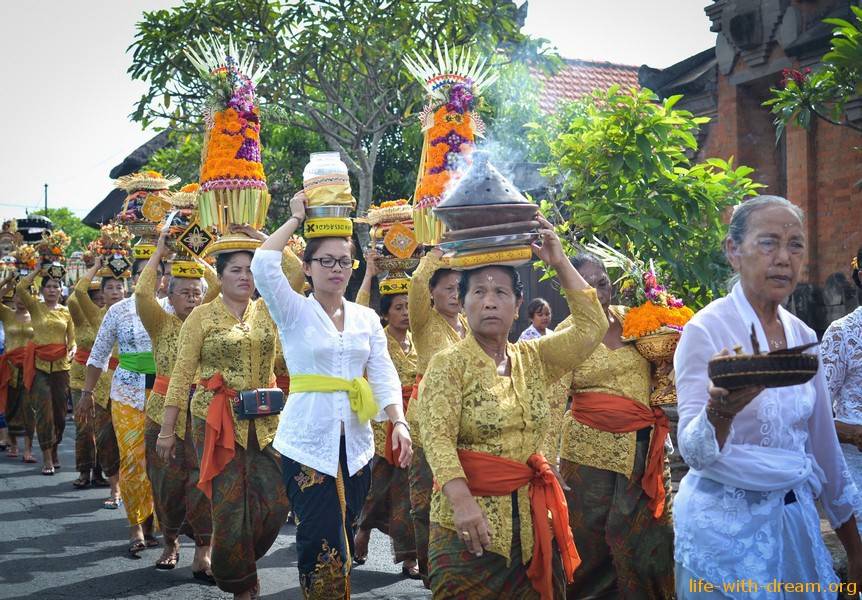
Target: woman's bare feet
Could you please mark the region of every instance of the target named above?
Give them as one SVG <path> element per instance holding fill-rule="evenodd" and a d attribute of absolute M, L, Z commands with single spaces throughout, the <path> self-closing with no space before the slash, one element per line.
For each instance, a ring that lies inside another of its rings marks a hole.
<path fill-rule="evenodd" d="M 357 565 L 363 565 L 367 559 L 369 539 L 370 539 L 370 530 L 359 528 L 354 538 L 354 552 L 353 563 Z"/>

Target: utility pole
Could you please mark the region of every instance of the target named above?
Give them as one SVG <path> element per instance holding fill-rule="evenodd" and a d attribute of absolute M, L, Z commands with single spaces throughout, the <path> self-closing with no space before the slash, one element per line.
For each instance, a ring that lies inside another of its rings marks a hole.
<path fill-rule="evenodd" d="M 45 215 L 47 218 L 48 214 L 48 185 L 46 182 L 44 185 L 44 209 Z"/>

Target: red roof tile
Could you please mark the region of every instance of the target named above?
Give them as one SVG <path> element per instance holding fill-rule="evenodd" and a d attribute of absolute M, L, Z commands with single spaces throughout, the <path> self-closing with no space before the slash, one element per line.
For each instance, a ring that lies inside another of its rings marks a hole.
<path fill-rule="evenodd" d="M 639 87 L 638 82 L 638 73 L 639 67 L 635 66 L 596 61 L 566 59 L 562 68 L 555 75 L 549 76 L 542 73 L 536 73 L 536 78 L 545 86 L 539 103 L 544 112 L 553 112 L 559 103 L 575 100 L 597 89 L 604 90 L 617 83 L 623 88 Z"/>

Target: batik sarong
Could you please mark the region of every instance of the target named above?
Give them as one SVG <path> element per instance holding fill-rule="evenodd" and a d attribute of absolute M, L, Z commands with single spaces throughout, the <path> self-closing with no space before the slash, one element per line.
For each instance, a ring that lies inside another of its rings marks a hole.
<path fill-rule="evenodd" d="M 56 371 L 50 374 L 37 369 L 35 375 L 31 392 L 32 401 L 35 414 L 35 425 L 40 447 L 43 450 L 55 447 L 62 441 L 69 397 L 69 371 Z"/>
<path fill-rule="evenodd" d="M 255 427 L 250 427 L 246 449 L 236 443 L 234 456 L 212 480 L 212 530 L 211 539 L 212 551 L 211 568 L 219 588 L 225 592 L 240 594 L 253 588 L 258 581 L 256 561 L 263 557 L 275 541 L 286 520 L 290 508 L 284 486 L 279 484 L 282 480 L 280 458 L 271 445 L 259 450 Z M 194 445 L 200 462 L 203 453 L 206 424 L 204 419 L 193 417 Z"/>
<path fill-rule="evenodd" d="M 119 448 L 112 418 L 112 402 L 109 400 L 106 408 L 94 402 L 94 429 L 96 440 L 98 462 L 105 476 L 112 477 L 119 475 L 120 463 Z"/>
<path fill-rule="evenodd" d="M 95 420 L 92 414 L 76 410 L 80 401 L 81 389 L 76 389 L 71 391 L 74 418 L 76 427 L 75 432 L 75 453 L 76 469 L 78 473 L 89 475 L 96 465 L 96 449 Z"/>
<path fill-rule="evenodd" d="M 470 552 L 455 531 L 442 527 L 435 523 L 430 524 L 429 547 L 429 562 L 431 587 L 434 600 L 496 600 L 504 598 L 508 600 L 539 600 L 540 596 L 527 575 L 528 564 L 523 564 L 520 540 L 520 522 L 517 510 L 513 510 L 513 534 L 509 565 L 503 556 L 487 551 L 478 557 Z M 555 543 L 551 566 L 555 599 L 564 599 L 566 583 L 562 560 Z M 513 497 L 513 505 L 517 507 L 517 502 Z"/>
<path fill-rule="evenodd" d="M 17 438 L 25 436 L 32 439 L 35 434 L 35 414 L 33 408 L 32 393 L 26 390 L 22 380 L 23 376 L 19 369 L 17 385 L 8 385 L 6 416 L 9 434 Z"/>
<path fill-rule="evenodd" d="M 300 584 L 306 599 L 321 600 L 335 600 L 350 597 L 350 582 L 349 575 L 352 563 L 354 538 L 360 513 L 371 484 L 371 461 L 352 476 L 348 475 L 347 460 L 344 441 L 342 437 L 340 451 L 339 469 L 337 477 L 324 474 L 288 458 L 283 458 L 284 481 L 292 507 L 297 519 L 296 541 Z"/>
<path fill-rule="evenodd" d="M 142 524 L 154 514 L 152 489 L 146 473 L 146 463 L 144 433 L 146 417 L 144 412 L 128 405 L 112 400 L 111 407 L 111 414 L 120 456 L 120 487 L 129 523 L 133 526 Z"/>
<path fill-rule="evenodd" d="M 146 471 L 152 487 L 155 510 L 160 526 L 166 537 L 175 538 L 184 533 L 194 540 L 197 546 L 209 546 L 212 531 L 211 506 L 208 498 L 197 487 L 199 476 L 198 461 L 192 438 L 190 420 L 186 421 L 186 433 L 185 440 L 175 436 L 174 457 L 164 462 L 157 454 L 156 445 L 161 425 L 147 418 L 145 436 L 146 460 Z"/>
<path fill-rule="evenodd" d="M 631 479 L 610 470 L 599 469 L 562 460 L 561 473 L 571 491 L 566 492 L 571 527 L 582 561 L 567 592 L 568 599 L 593 598 L 622 598 L 640 600 L 672 598 L 674 593 L 673 528 L 671 518 L 670 493 L 664 512 L 657 520 L 649 506 L 650 500 L 639 483 L 646 463 L 649 440 L 639 440 L 636 445 L 635 462 Z M 665 490 L 669 491 L 669 471 L 665 468 Z"/>
<path fill-rule="evenodd" d="M 362 510 L 359 522 L 359 527 L 365 530 L 377 529 L 390 537 L 393 550 L 395 563 L 416 559 L 416 550 L 415 533 L 410 512 L 410 498 L 408 476 L 408 469 L 399 468 L 389 463 L 384 457 L 378 455 L 373 459 L 371 489 Z"/>
<path fill-rule="evenodd" d="M 414 527 L 416 550 L 420 574 L 428 587 L 428 559 L 430 508 L 433 480 L 433 475 L 422 448 L 414 445 L 412 460 L 408 470 L 410 504 L 411 506 L 410 513 Z"/>

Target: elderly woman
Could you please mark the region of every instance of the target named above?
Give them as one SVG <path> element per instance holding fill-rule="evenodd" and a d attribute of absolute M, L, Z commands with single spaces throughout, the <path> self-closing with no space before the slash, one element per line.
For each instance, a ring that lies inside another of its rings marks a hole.
<path fill-rule="evenodd" d="M 412 457 L 410 433 L 403 414 L 401 384 L 387 349 L 386 335 L 375 312 L 345 300 L 344 295 L 354 262 L 352 241 L 343 237 L 321 237 L 310 240 L 303 255 L 303 270 L 312 281 L 314 293 L 307 297 L 291 288 L 279 265 L 283 249 L 305 217 L 305 195 L 299 192 L 291 201 L 292 216 L 258 249 L 250 266 L 261 294 L 277 326 L 291 378 L 290 388 L 273 446 L 282 455 L 284 486 L 297 519 L 297 546 L 300 583 L 306 598 L 323 599 L 349 597 L 355 526 L 370 486 L 374 443 L 370 419 L 381 420 L 383 410 L 393 426 L 392 449 L 400 451 L 399 466 L 404 469 Z"/>
<path fill-rule="evenodd" d="M 738 206 L 732 216 L 724 251 L 739 277 L 729 296 L 710 303 L 685 326 L 676 354 L 675 364 L 679 411 L 678 445 L 691 470 L 682 480 L 674 504 L 676 579 L 677 597 L 774 597 L 768 585 L 782 582 L 808 584 L 805 598 L 834 598 L 837 580 L 829 553 L 821 537 L 816 499 L 847 551 L 850 582 L 862 583 L 862 548 L 854 514 L 860 496 L 848 474 L 833 423 L 830 399 L 823 370 L 807 384 L 775 389 L 749 388 L 730 391 L 712 386 L 706 369 L 713 356 L 738 346 L 751 353 L 750 330 L 754 326 L 760 347 L 775 350 L 816 342 L 815 333 L 780 305 L 794 291 L 805 256 L 806 242 L 802 211 L 785 199 L 774 196 L 758 196 Z"/>
<path fill-rule="evenodd" d="M 832 323 L 823 336 L 820 352 L 829 391 L 832 397 L 836 429 L 849 468 L 857 486 L 862 482 L 862 306 L 848 315 Z M 862 289 L 859 266 L 862 261 L 862 247 L 853 261 L 853 279 L 857 286 Z"/>
<path fill-rule="evenodd" d="M 569 598 L 598 598 L 619 596 L 630 600 L 671 598 L 673 594 L 673 530 L 666 501 L 669 497 L 669 473 L 665 469 L 665 441 L 668 431 L 667 418 L 661 410 L 650 407 L 650 364 L 633 345 L 624 343 L 621 328 L 628 307 L 611 304 L 613 286 L 604 265 L 594 255 L 583 253 L 572 259 L 572 263 L 595 290 L 609 323 L 609 329 L 595 352 L 573 371 L 571 378 L 572 409 L 563 419 L 560 470 L 568 488 L 566 494 L 574 538 L 583 560 L 567 593 Z M 568 318 L 557 329 L 570 326 Z"/>
<path fill-rule="evenodd" d="M 607 321 L 595 294 L 568 260 L 550 224 L 540 216 L 542 245 L 533 246 L 537 255 L 556 270 L 573 316 L 571 328 L 538 339 L 508 344 L 508 334 L 522 301 L 522 285 L 513 267 L 489 266 L 465 272 L 458 287 L 471 332 L 466 338 L 432 357 L 418 393 L 424 409 L 420 422 L 426 455 L 437 484 L 432 494 L 429 557 L 431 587 L 434 598 L 562 598 L 579 560 L 572 538 L 563 491 L 541 451 L 551 417 L 552 385 L 593 352 L 607 330 Z"/>

